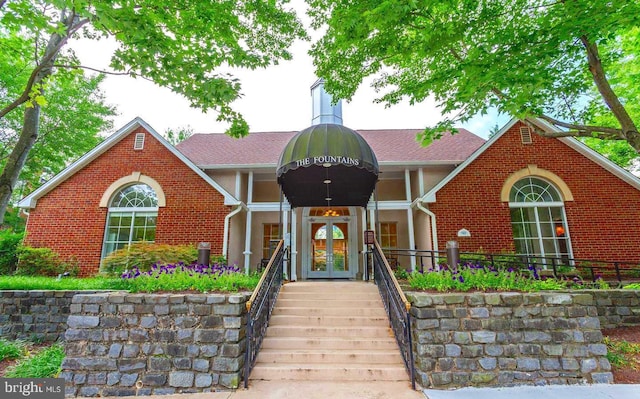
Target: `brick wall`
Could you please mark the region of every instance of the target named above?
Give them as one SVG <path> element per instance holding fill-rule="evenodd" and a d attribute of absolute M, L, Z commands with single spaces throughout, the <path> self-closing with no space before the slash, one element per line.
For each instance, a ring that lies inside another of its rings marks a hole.
<path fill-rule="evenodd" d="M 150 135 L 146 134 L 144 150 L 133 150 L 134 133 L 145 132 L 143 128 L 137 128 L 110 149 L 37 201 L 37 207 L 31 210 L 27 225 L 26 245 L 37 247 L 49 247 L 64 257 L 78 260 L 82 277 L 98 272 L 106 223 L 107 209 L 99 207 L 100 199 L 113 182 L 134 172 L 139 172 L 156 180 L 161 186 L 166 198 L 166 207 L 159 208 L 157 224 L 156 242 L 172 244 L 195 244 L 202 241 L 212 242 L 211 254 L 219 254 L 222 250 L 224 217 L 231 209 L 223 204 L 224 197 Z"/>
<path fill-rule="evenodd" d="M 532 165 L 553 172 L 565 182 L 573 193 L 574 201 L 564 202 L 574 258 L 591 259 L 640 261 L 640 248 L 637 244 L 636 232 L 640 230 L 640 191 L 614 176 L 603 168 L 558 140 L 546 138 L 533 134 L 533 144 L 522 145 L 519 130 L 521 124 L 517 123 L 474 161 L 437 193 L 437 202 L 428 205 L 437 217 L 439 248 L 444 248 L 447 240 L 459 240 L 461 251 L 476 251 L 481 249 L 487 252 L 514 251 L 509 205 L 500 201 L 500 194 L 505 180 L 513 173 Z M 472 233 L 470 238 L 457 238 L 457 232 L 464 227 Z"/>

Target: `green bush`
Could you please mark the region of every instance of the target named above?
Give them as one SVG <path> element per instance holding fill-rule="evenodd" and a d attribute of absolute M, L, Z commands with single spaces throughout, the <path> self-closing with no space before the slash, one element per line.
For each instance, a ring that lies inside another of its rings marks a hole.
<path fill-rule="evenodd" d="M 153 264 L 169 264 L 182 262 L 186 264 L 192 264 L 197 258 L 197 250 L 195 245 L 175 245 L 148 243 L 142 242 L 132 244 L 125 248 L 115 251 L 103 259 L 101 271 L 112 276 L 119 276 L 125 271 L 137 266 L 141 270 L 150 270 Z M 221 258 L 213 256 L 214 259 Z"/>
<path fill-rule="evenodd" d="M 18 264 L 15 273 L 16 275 L 39 276 L 57 276 L 68 271 L 71 275 L 77 275 L 78 270 L 78 266 L 70 262 L 66 262 L 60 258 L 59 254 L 48 248 L 36 248 L 25 246 L 20 246 L 17 251 L 18 259 Z"/>
<path fill-rule="evenodd" d="M 636 290 L 640 290 L 640 283 L 631 283 L 633 284 L 629 284 L 623 287 L 625 289 Z"/>
<path fill-rule="evenodd" d="M 0 275 L 9 275 L 15 271 L 18 261 L 17 250 L 23 238 L 23 233 L 15 233 L 9 229 L 0 230 Z"/>

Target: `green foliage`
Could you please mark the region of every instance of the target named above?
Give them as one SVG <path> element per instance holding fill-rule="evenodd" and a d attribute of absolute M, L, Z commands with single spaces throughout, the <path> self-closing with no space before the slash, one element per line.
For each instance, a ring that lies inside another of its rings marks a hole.
<path fill-rule="evenodd" d="M 176 145 L 190 137 L 193 133 L 193 128 L 188 126 L 186 127 L 178 128 L 177 130 L 171 129 L 167 129 L 164 136 L 165 136 L 168 142 L 175 146 Z"/>
<path fill-rule="evenodd" d="M 5 227 L 11 229 L 17 233 L 21 233 L 25 231 L 26 223 L 26 217 L 22 217 L 20 214 L 20 209 L 16 207 L 9 205 L 5 214 L 4 221 L 0 228 Z"/>
<path fill-rule="evenodd" d="M 120 276 L 124 271 L 136 266 L 142 270 L 149 270 L 153 264 L 157 263 L 162 264 L 166 264 L 182 262 L 188 265 L 197 259 L 197 248 L 193 245 L 172 245 L 141 242 L 139 243 L 134 243 L 129 246 L 111 253 L 102 262 L 102 272 L 112 276 Z"/>
<path fill-rule="evenodd" d="M 450 291 L 460 291 L 479 290 L 483 291 L 492 290 L 506 291 L 510 290 L 523 291 L 559 290 L 567 288 L 565 282 L 552 279 L 541 280 L 532 278 L 526 275 L 516 271 L 499 271 L 482 268 L 473 269 L 465 268 L 460 270 L 449 270 L 431 271 L 423 273 L 415 272 L 409 276 L 409 284 L 412 289 L 425 290 L 436 290 L 441 292 Z"/>
<path fill-rule="evenodd" d="M 405 100 L 412 104 L 434 98 L 446 119 L 426 130 L 419 138 L 424 144 L 438 138 L 446 131 L 455 131 L 454 126 L 492 108 L 515 117 L 548 115 L 565 122 L 580 124 L 582 129 L 599 113 L 615 121 L 615 129 L 621 126 L 605 104 L 592 72 L 594 65 L 589 63 L 587 45 L 601 48 L 600 57 L 605 74 L 610 73 L 613 96 L 620 99 L 623 107 L 637 106 L 640 56 L 637 30 L 640 25 L 640 2 L 621 0 L 605 1 L 580 0 L 543 3 L 531 0 L 477 2 L 460 0 L 399 2 L 366 0 L 351 2 L 332 0 L 309 0 L 313 28 L 326 28 L 326 32 L 313 46 L 311 51 L 318 76 L 325 78 L 327 90 L 337 98 L 351 99 L 361 83 L 367 79 L 381 95 L 375 101 L 391 106 Z M 601 105 L 597 112 L 589 105 L 592 98 Z M 597 128 L 612 127 L 605 121 L 598 121 Z M 637 127 L 639 115 L 629 111 Z M 610 138 L 602 129 L 594 133 Z M 624 136 L 619 132 L 617 139 L 633 139 Z M 635 140 L 634 148 L 639 149 L 640 141 Z"/>
<path fill-rule="evenodd" d="M 149 276 L 141 276 L 135 279 L 130 279 L 122 280 L 122 288 L 126 289 L 132 292 L 184 291 L 215 292 L 235 292 L 241 290 L 252 291 L 257 285 L 260 278 L 260 274 L 255 273 L 248 275 L 241 273 L 233 273 L 218 275 L 209 275 L 191 274 L 187 272 L 177 271 L 173 274 L 156 274 Z"/>
<path fill-rule="evenodd" d="M 5 378 L 50 378 L 57 377 L 61 370 L 61 365 L 65 356 L 64 347 L 62 343 L 57 343 L 38 352 L 34 355 L 21 360 L 14 366 L 8 369 L 5 374 Z"/>
<path fill-rule="evenodd" d="M 402 268 L 398 268 L 398 269 L 394 271 L 395 278 L 398 280 L 407 280 L 409 277 L 409 273 L 406 269 Z"/>
<path fill-rule="evenodd" d="M 19 30 L 29 37 L 50 38 L 55 34 L 64 35 L 68 32 L 76 37 L 95 39 L 110 37 L 118 41 L 118 47 L 111 60 L 112 71 L 148 79 L 187 98 L 193 106 L 205 112 L 212 109 L 218 113 L 218 120 L 229 122 L 228 134 L 239 137 L 248 133 L 248 125 L 241 115 L 231 107 L 232 102 L 240 97 L 240 83 L 228 72 L 230 68 L 261 68 L 292 57 L 288 49 L 296 39 L 306 39 L 307 35 L 296 15 L 283 0 L 248 2 L 241 1 L 209 2 L 186 0 L 179 3 L 156 0 L 143 0 L 133 3 L 123 3 L 116 7 L 110 2 L 79 2 L 70 0 L 48 1 L 16 0 L 8 3 L 0 14 L 0 25 L 9 31 Z M 69 43 L 64 43 L 60 53 L 67 56 L 64 63 L 57 63 L 73 68 L 79 66 L 79 61 L 68 52 Z M 72 10 L 78 15 L 76 19 L 60 20 L 61 10 Z M 46 46 L 39 46 L 35 56 L 40 59 Z M 55 74 L 65 68 L 56 68 Z M 45 98 L 51 103 L 45 91 Z"/>
<path fill-rule="evenodd" d="M 48 248 L 35 248 L 27 246 L 20 246 L 17 251 L 18 259 L 18 264 L 15 273 L 16 275 L 31 276 L 57 276 L 66 272 L 72 275 L 76 275 L 78 271 L 78 267 L 76 264 L 62 260 L 57 253 Z"/>
<path fill-rule="evenodd" d="M 630 283 L 632 284 L 625 285 L 623 288 L 625 289 L 636 290 L 640 290 L 640 283 Z"/>
<path fill-rule="evenodd" d="M 633 360 L 633 355 L 640 354 L 640 344 L 629 343 L 628 341 L 614 340 L 605 336 L 603 341 L 607 347 L 607 358 L 614 369 L 618 369 L 631 367 L 635 369 L 639 366 L 638 362 Z"/>
<path fill-rule="evenodd" d="M 4 338 L 0 338 L 0 361 L 7 359 L 16 359 L 24 355 L 26 350 L 26 345 L 24 341 L 19 340 L 13 341 L 9 341 Z"/>
<path fill-rule="evenodd" d="M 10 274 L 15 271 L 18 260 L 17 250 L 24 236 L 24 233 L 15 233 L 9 229 L 0 230 L 0 275 L 5 275 Z"/>
<path fill-rule="evenodd" d="M 54 277 L 34 276 L 0 276 L 0 290 L 105 290 L 122 289 L 121 278 L 106 278 L 102 277 L 96 278 L 81 278 L 67 277 L 58 279 Z"/>
<path fill-rule="evenodd" d="M 99 134 L 112 128 L 111 118 L 116 114 L 115 109 L 107 104 L 100 86 L 104 79 L 104 75 L 87 76 L 80 70 L 68 70 L 62 69 L 47 81 L 45 89 L 47 102 L 41 109 L 38 137 L 28 156 L 20 175 L 20 182 L 15 190 L 15 197 L 22 197 L 28 194 L 65 167 L 72 161 L 96 146 L 102 139 Z M 14 100 L 24 88 L 30 76 L 31 70 L 34 66 L 31 55 L 35 53 L 35 40 L 15 34 L 0 33 L 0 109 Z M 0 119 L 0 164 L 0 170 L 4 167 L 8 155 L 18 142 L 24 122 L 24 115 L 19 112 L 12 112 Z"/>

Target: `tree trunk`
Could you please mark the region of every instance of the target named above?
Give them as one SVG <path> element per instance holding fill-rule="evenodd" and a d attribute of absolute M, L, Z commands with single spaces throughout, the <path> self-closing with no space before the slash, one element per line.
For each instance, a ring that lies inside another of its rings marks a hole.
<path fill-rule="evenodd" d="M 36 104 L 33 107 L 25 109 L 24 122 L 20 137 L 9 157 L 0 177 L 0 225 L 3 223 L 5 214 L 12 197 L 13 189 L 16 184 L 21 171 L 26 161 L 28 154 L 38 137 L 40 106 Z"/>
<path fill-rule="evenodd" d="M 38 137 L 38 132 L 40 111 L 40 107 L 34 100 L 32 106 L 26 106 L 24 116 L 24 122 L 19 139 L 8 158 L 7 162 L 0 175 L 0 226 L 4 221 L 5 214 L 12 197 L 12 193 L 30 151 Z M 67 38 L 57 33 L 53 33 L 50 38 L 42 58 L 42 60 L 47 60 L 41 64 L 38 72 L 33 80 L 33 87 L 40 87 L 53 72 L 52 67 L 63 43 Z M 71 23 L 72 19 L 63 17 L 61 21 Z"/>

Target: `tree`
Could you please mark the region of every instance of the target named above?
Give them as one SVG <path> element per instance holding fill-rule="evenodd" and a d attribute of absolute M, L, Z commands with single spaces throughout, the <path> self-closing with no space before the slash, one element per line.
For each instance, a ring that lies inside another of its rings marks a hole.
<path fill-rule="evenodd" d="M 193 135 L 193 128 L 189 126 L 181 127 L 176 130 L 170 128 L 166 130 L 164 135 L 167 139 L 168 142 L 175 146 L 176 145 Z"/>
<path fill-rule="evenodd" d="M 40 185 L 42 181 L 61 171 L 70 161 L 80 156 L 94 147 L 103 139 L 98 134 L 112 128 L 111 118 L 115 113 L 115 109 L 105 104 L 105 100 L 99 86 L 105 75 L 86 76 L 82 70 L 71 70 L 57 74 L 54 79 L 49 80 L 47 90 L 48 104 L 43 107 L 39 125 L 39 135 L 27 158 L 19 176 L 20 190 L 14 194 L 14 198 L 27 194 Z M 10 35 L 6 37 L 0 36 L 0 90 L 0 103 L 5 103 L 7 98 L 11 98 L 21 91 L 29 78 L 29 61 L 25 55 L 33 53 L 32 41 L 18 35 Z M 0 120 L 0 168 L 3 168 L 11 152 L 19 138 L 22 126 L 22 119 L 19 113 L 13 111 Z"/>
<path fill-rule="evenodd" d="M 235 1 L 203 2 L 196 0 L 180 0 L 168 2 L 162 0 L 110 1 L 89 2 L 82 0 L 0 0 L 0 29 L 10 33 L 20 32 L 37 41 L 28 81 L 19 95 L 9 102 L 0 105 L 0 119 L 20 107 L 25 107 L 22 131 L 0 175 L 0 223 L 20 172 L 31 148 L 37 140 L 41 105 L 46 101 L 46 89 L 49 79 L 59 71 L 68 69 L 91 68 L 80 64 L 69 47 L 69 39 L 79 37 L 95 38 L 112 37 L 120 44 L 111 61 L 112 73 L 126 74 L 151 80 L 186 97 L 193 106 L 205 111 L 212 109 L 218 112 L 218 120 L 230 123 L 227 133 L 233 136 L 241 136 L 248 133 L 248 125 L 241 115 L 231 107 L 231 103 L 240 96 L 240 84 L 231 74 L 222 72 L 222 68 L 258 68 L 291 57 L 287 49 L 295 38 L 307 38 L 294 12 L 285 9 L 286 0 L 263 1 Z"/>
<path fill-rule="evenodd" d="M 319 75 L 327 80 L 327 90 L 337 97 L 350 99 L 361 82 L 368 77 L 374 77 L 373 86 L 378 90 L 385 90 L 376 101 L 392 105 L 407 97 L 412 104 L 433 96 L 446 116 L 445 120 L 420 135 L 424 143 L 439 137 L 445 131 L 477 114 L 486 112 L 490 107 L 519 118 L 537 117 L 557 127 L 554 132 L 535 128 L 537 133 L 551 137 L 574 136 L 627 141 L 636 151 L 640 151 L 639 115 L 633 116 L 628 108 L 636 99 L 624 84 L 606 73 L 614 63 L 628 62 L 637 66 L 640 61 L 636 35 L 636 45 L 613 52 L 600 50 L 619 40 L 621 33 L 640 27 L 640 2 L 636 0 L 593 1 L 589 0 L 500 0 L 486 1 L 453 0 L 449 1 L 419 0 L 405 2 L 364 0 L 350 2 L 338 0 L 310 0 L 310 13 L 315 28 L 328 24 L 325 35 L 314 44 L 311 52 Z M 611 116 L 606 120 L 593 118 L 596 102 L 602 114 Z"/>

